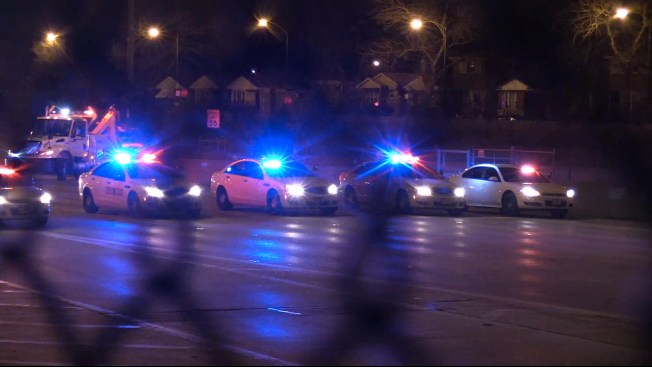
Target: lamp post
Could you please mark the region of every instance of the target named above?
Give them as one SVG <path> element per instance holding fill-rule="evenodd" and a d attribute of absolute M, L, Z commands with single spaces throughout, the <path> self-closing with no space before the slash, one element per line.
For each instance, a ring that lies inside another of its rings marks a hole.
<path fill-rule="evenodd" d="M 446 73 L 447 51 L 447 35 L 446 28 L 444 24 L 435 24 L 436 28 L 438 28 L 442 36 L 443 57 L 442 64 L 442 77 L 441 81 L 442 106 L 445 111 L 447 107 L 447 102 Z M 411 29 L 418 32 L 423 28 L 423 20 L 419 18 L 413 18 L 410 22 Z M 433 24 L 430 20 L 428 23 Z"/>
<path fill-rule="evenodd" d="M 175 79 L 178 79 L 179 71 L 179 33 L 175 34 Z M 151 39 L 155 39 L 159 37 L 161 33 L 160 30 L 156 27 L 150 27 L 147 32 L 149 38 Z M 176 80 L 176 81 L 178 85 L 178 80 Z"/>
<path fill-rule="evenodd" d="M 269 24 L 274 25 L 279 28 L 283 33 L 284 31 L 285 39 L 285 48 L 286 62 L 286 66 L 288 65 L 289 61 L 289 40 L 288 32 L 282 27 L 276 23 L 273 22 L 265 18 L 262 18 L 258 20 L 258 27 L 265 28 L 269 28 Z"/>

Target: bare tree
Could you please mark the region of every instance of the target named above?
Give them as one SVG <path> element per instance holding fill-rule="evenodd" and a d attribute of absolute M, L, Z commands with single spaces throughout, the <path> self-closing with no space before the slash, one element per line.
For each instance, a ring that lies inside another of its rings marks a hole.
<path fill-rule="evenodd" d="M 628 116 L 632 117 L 633 107 L 631 80 L 631 75 L 633 70 L 640 65 L 647 63 L 649 69 L 650 57 L 650 5 L 648 1 L 642 0 L 630 2 L 625 8 L 620 1 L 608 0 L 578 0 L 571 6 L 570 30 L 574 46 L 583 49 L 592 48 L 594 44 L 606 40 L 612 53 L 612 67 L 621 68 L 625 77 L 626 100 Z M 643 56 L 643 45 L 648 44 L 647 62 Z M 650 93 L 650 83 L 648 83 L 648 98 Z M 647 40 L 644 38 L 647 32 Z"/>
<path fill-rule="evenodd" d="M 468 43 L 478 38 L 481 21 L 481 13 L 475 3 L 467 1 L 427 0 L 375 0 L 375 10 L 372 14 L 374 20 L 383 26 L 385 33 L 382 38 L 372 44 L 363 52 L 363 56 L 367 61 L 380 58 L 390 65 L 396 71 L 403 71 L 406 67 L 422 74 L 428 96 L 432 97 L 438 84 L 444 89 L 445 83 L 446 54 L 450 47 Z M 419 24 L 411 22 L 419 20 Z"/>

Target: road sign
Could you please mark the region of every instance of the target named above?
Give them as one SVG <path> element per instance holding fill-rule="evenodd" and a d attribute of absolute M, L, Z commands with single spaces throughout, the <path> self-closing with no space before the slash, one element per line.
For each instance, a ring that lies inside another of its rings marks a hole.
<path fill-rule="evenodd" d="M 220 110 L 213 109 L 209 109 L 208 111 L 207 109 L 207 127 L 210 128 L 220 128 Z"/>

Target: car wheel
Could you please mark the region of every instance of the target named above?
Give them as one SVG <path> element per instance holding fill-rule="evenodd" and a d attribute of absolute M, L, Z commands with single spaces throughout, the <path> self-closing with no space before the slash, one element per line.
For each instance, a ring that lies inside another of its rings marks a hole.
<path fill-rule="evenodd" d="M 502 205 L 501 210 L 503 214 L 510 216 L 519 216 L 519 210 L 516 197 L 513 193 L 509 192 L 503 195 L 502 201 Z"/>
<path fill-rule="evenodd" d="M 337 208 L 338 207 L 334 207 L 330 208 L 324 208 L 320 209 L 321 214 L 324 215 L 328 216 L 332 215 L 336 212 Z"/>
<path fill-rule="evenodd" d="M 142 210 L 140 200 L 138 196 L 135 192 L 131 192 L 128 197 L 128 209 L 130 214 L 135 217 L 138 217 L 142 216 Z"/>
<path fill-rule="evenodd" d="M 64 156 L 65 157 L 58 158 L 55 163 L 56 169 L 57 179 L 60 181 L 65 181 L 67 176 L 71 173 L 72 167 L 73 166 L 72 162 L 72 158 Z"/>
<path fill-rule="evenodd" d="M 95 204 L 93 196 L 90 190 L 86 189 L 83 193 L 82 202 L 83 208 L 86 213 L 96 213 L 99 209 L 97 205 Z"/>
<path fill-rule="evenodd" d="M 46 226 L 48 222 L 49 217 L 38 217 L 33 219 L 32 224 L 34 228 L 42 228 Z"/>
<path fill-rule="evenodd" d="M 450 209 L 449 211 L 448 209 L 448 214 L 451 216 L 459 216 L 463 213 L 464 209 Z"/>
<path fill-rule="evenodd" d="M 228 195 L 224 187 L 219 187 L 216 192 L 216 200 L 218 208 L 222 210 L 229 210 L 233 207 L 230 201 L 229 200 Z"/>
<path fill-rule="evenodd" d="M 349 186 L 345 189 L 344 196 L 344 203 L 346 208 L 349 209 L 358 209 L 359 205 L 356 194 L 353 188 Z"/>
<path fill-rule="evenodd" d="M 401 214 L 407 214 L 411 211 L 409 199 L 407 192 L 403 190 L 401 190 L 397 193 L 396 197 L 395 204 L 396 211 Z"/>
<path fill-rule="evenodd" d="M 568 213 L 568 210 L 566 209 L 560 209 L 556 210 L 552 210 L 552 212 L 551 213 L 553 218 L 562 219 L 566 217 Z"/>
<path fill-rule="evenodd" d="M 200 218 L 201 214 L 201 209 L 195 208 L 193 209 L 189 209 L 187 213 L 188 218 L 192 219 L 196 219 Z"/>
<path fill-rule="evenodd" d="M 276 191 L 271 191 L 268 195 L 267 201 L 267 205 L 268 211 L 269 213 L 277 215 L 282 213 L 282 206 L 280 197 Z"/>

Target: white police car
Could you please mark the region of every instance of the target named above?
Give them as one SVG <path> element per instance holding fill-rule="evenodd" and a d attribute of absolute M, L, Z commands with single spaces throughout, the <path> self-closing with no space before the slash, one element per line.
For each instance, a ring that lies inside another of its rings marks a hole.
<path fill-rule="evenodd" d="M 466 194 L 466 202 L 468 207 L 476 207 L 499 208 L 504 215 L 517 216 L 524 210 L 549 211 L 552 216 L 558 218 L 564 218 L 574 206 L 575 190 L 552 182 L 530 165 L 518 166 L 507 164 L 478 164 L 465 169 L 462 173 L 453 176 L 448 179 L 455 184 L 465 188 Z"/>
<path fill-rule="evenodd" d="M 222 210 L 232 209 L 234 205 L 240 206 L 266 208 L 270 213 L 278 214 L 287 209 L 304 210 L 315 210 L 325 215 L 333 215 L 337 209 L 337 186 L 320 177 L 314 172 L 298 161 L 271 158 L 259 160 L 246 158 L 234 161 L 222 169 L 213 173 L 211 177 L 211 191 L 215 196 L 218 207 Z"/>
<path fill-rule="evenodd" d="M 140 159 L 134 160 L 130 153 L 116 153 L 113 160 L 103 163 L 80 175 L 78 182 L 78 189 L 82 202 L 83 209 L 88 213 L 95 213 L 99 210 L 126 210 L 135 216 L 161 214 L 199 218 L 201 211 L 201 189 L 199 185 L 188 183 L 180 172 L 157 161 L 152 155 L 142 155 Z"/>

